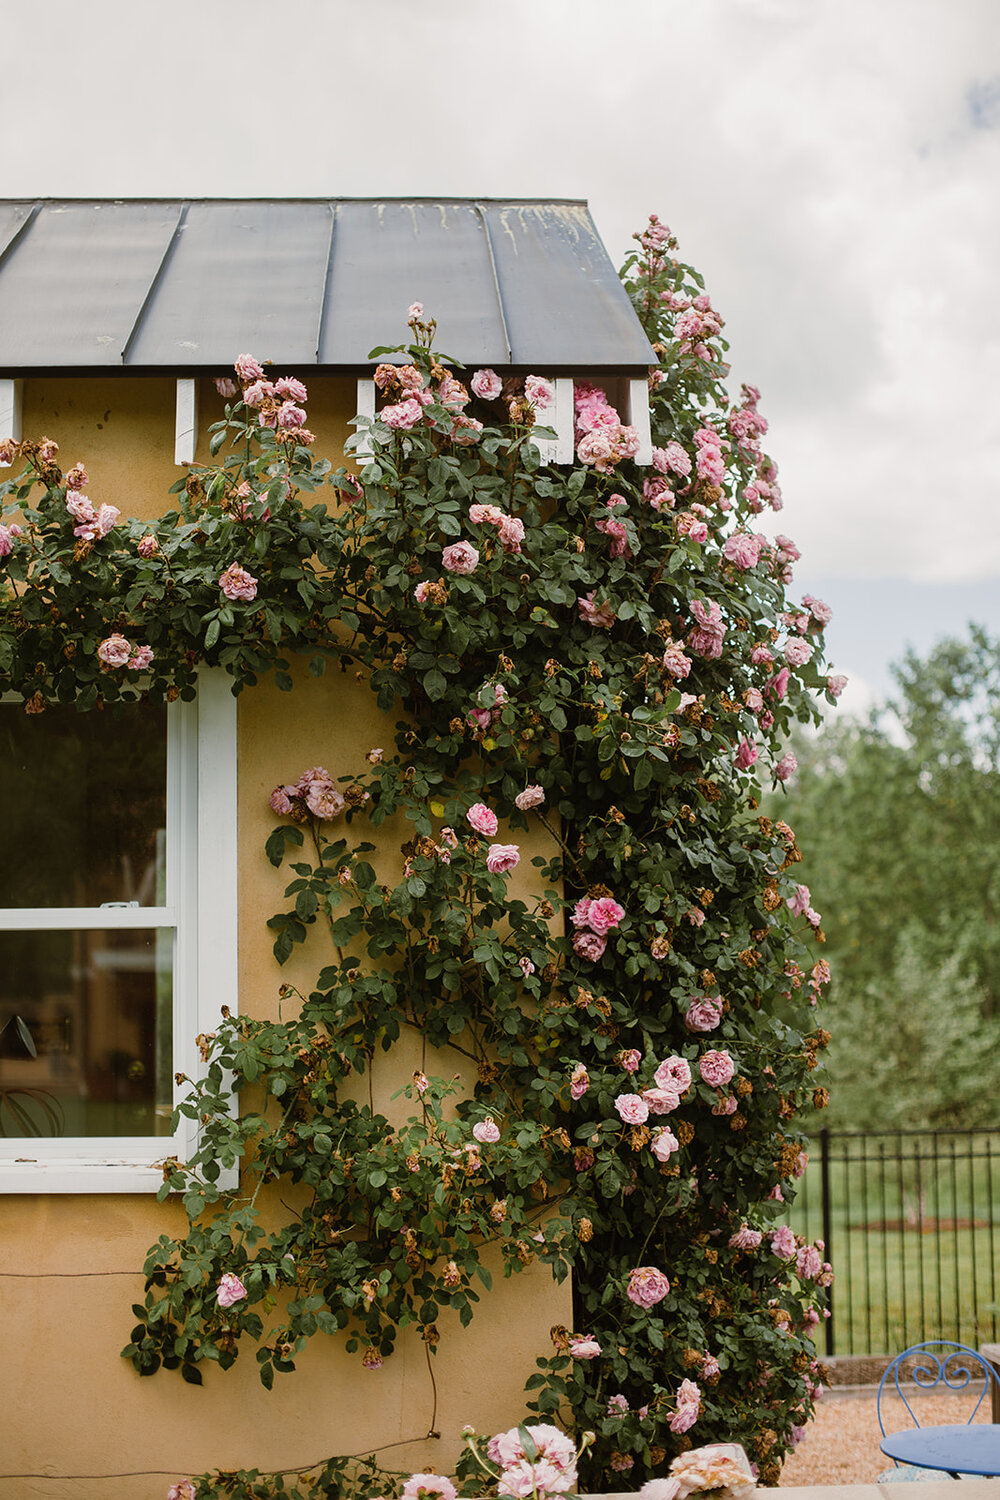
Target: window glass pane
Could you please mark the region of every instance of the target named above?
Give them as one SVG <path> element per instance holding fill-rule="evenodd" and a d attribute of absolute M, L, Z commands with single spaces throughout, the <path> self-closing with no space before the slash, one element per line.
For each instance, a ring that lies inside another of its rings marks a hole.
<path fill-rule="evenodd" d="M 80 713 L 70 706 L 49 708 L 42 715 L 26 715 L 22 705 L 0 704 L 0 762 L 3 777 L 4 813 L 0 828 L 0 907 L 98 906 L 107 902 L 136 902 L 143 907 L 165 903 L 166 753 L 166 707 L 142 703 L 128 706 L 119 718 L 109 711 Z"/>
<path fill-rule="evenodd" d="M 173 933 L 171 929 L 0 932 L 0 1134 L 8 1137 L 169 1135 L 172 1098 L 172 965 Z"/>

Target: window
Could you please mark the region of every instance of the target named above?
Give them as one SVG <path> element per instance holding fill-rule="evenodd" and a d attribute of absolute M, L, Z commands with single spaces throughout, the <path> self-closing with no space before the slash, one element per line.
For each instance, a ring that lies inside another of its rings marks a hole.
<path fill-rule="evenodd" d="M 170 1129 L 176 1073 L 197 1074 L 197 1034 L 214 1029 L 223 1003 L 236 1010 L 236 704 L 223 673 L 205 672 L 194 703 L 130 705 L 123 717 L 58 707 L 27 717 L 21 705 L 0 704 L 0 745 L 5 811 L 0 838 L 0 1191 L 155 1191 L 163 1179 L 156 1162 L 190 1153 L 194 1124 L 184 1120 L 175 1136 Z"/>

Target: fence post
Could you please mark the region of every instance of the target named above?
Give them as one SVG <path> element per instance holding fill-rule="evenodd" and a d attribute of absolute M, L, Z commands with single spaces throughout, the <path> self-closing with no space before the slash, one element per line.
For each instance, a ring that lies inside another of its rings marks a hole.
<path fill-rule="evenodd" d="M 833 1264 L 831 1199 L 829 1174 L 830 1156 L 830 1131 L 825 1127 L 820 1131 L 821 1165 L 822 1224 L 822 1230 L 825 1246 L 825 1259 Z M 826 1334 L 825 1343 L 827 1356 L 832 1358 L 834 1350 L 833 1323 L 834 1290 L 832 1285 L 828 1290 L 828 1302 L 829 1316 L 826 1320 Z"/>

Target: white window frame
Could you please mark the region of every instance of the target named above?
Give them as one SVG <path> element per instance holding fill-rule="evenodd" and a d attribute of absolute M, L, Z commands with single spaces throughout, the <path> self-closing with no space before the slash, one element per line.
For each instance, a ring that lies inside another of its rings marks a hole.
<path fill-rule="evenodd" d="M 222 1005 L 237 1012 L 237 771 L 236 702 L 224 671 L 213 669 L 200 672 L 196 701 L 169 705 L 167 736 L 167 868 L 166 903 L 163 907 L 0 909 L 1 930 L 169 929 L 174 931 L 173 996 L 173 1071 L 194 1078 L 203 1070 L 195 1038 L 218 1027 Z M 174 1135 L 125 1137 L 0 1139 L 0 1193 L 155 1193 L 163 1183 L 162 1161 L 173 1155 L 184 1161 L 197 1146 L 198 1123 L 183 1117 Z M 219 1187 L 235 1186 L 235 1171 L 220 1175 Z M 174 1105 L 184 1097 L 189 1085 L 174 1086 Z"/>

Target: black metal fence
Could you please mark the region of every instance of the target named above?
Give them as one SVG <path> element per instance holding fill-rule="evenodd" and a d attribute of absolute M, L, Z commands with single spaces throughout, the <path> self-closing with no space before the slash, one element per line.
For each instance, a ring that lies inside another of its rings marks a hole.
<path fill-rule="evenodd" d="M 809 1163 L 788 1219 L 794 1229 L 811 1239 L 822 1238 L 835 1273 L 825 1337 L 827 1355 L 888 1354 L 925 1339 L 946 1338 L 969 1344 L 997 1340 L 1000 1313 L 995 1253 L 1000 1246 L 1000 1206 L 994 1198 L 994 1184 L 1000 1193 L 1000 1134 L 982 1131 L 918 1130 L 875 1133 L 822 1132 L 811 1142 Z"/>

